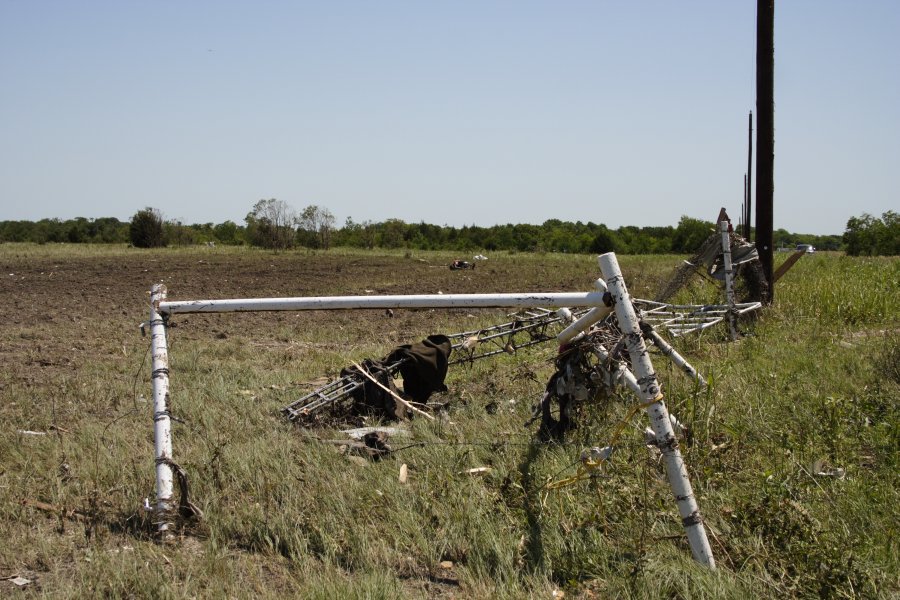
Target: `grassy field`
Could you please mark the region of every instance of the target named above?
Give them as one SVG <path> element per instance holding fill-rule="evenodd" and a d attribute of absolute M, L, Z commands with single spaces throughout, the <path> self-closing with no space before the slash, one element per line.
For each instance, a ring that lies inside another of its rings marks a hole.
<path fill-rule="evenodd" d="M 900 408 L 900 259 L 852 258 L 827 253 L 805 256 L 777 285 L 775 303 L 741 326 L 744 338 L 729 344 L 723 328 L 672 342 L 712 383 L 703 393 L 660 356 L 652 356 L 670 409 L 689 427 L 682 448 L 719 567 L 714 573 L 693 563 L 660 461 L 643 443 L 644 414 L 633 417 L 605 476 L 551 493 L 545 484 L 572 474 L 582 448 L 603 445 L 634 399 L 625 394 L 583 407 L 578 428 L 561 444 L 539 444 L 525 422 L 555 366 L 553 343 L 451 369 L 439 418 L 404 423 L 410 434 L 389 440 L 396 451 L 379 461 L 366 460 L 329 441 L 345 437 L 337 428 L 304 430 L 284 420 L 279 409 L 352 363 L 434 333 L 453 333 L 504 321 L 504 310 L 397 311 L 393 319 L 378 311 L 179 316 L 169 330 L 175 459 L 188 473 L 192 501 L 205 513 L 202 521 L 180 528 L 174 540 L 159 542 L 142 501 L 155 496 L 148 340 L 137 326 L 148 317 L 148 288 L 158 280 L 167 283 L 170 300 L 268 296 L 590 290 L 599 273 L 594 256 L 497 254 L 473 271 L 450 272 L 451 254 L 387 252 L 270 253 L 237 247 L 147 251 L 116 247 L 1 245 L 0 298 L 6 308 L 0 342 L 0 597 L 556 598 L 599 598 L 896 597 L 900 592 Z M 649 299 L 681 257 L 621 257 L 620 262 L 631 294 Z M 700 282 L 680 299 L 712 299 L 713 291 Z"/>

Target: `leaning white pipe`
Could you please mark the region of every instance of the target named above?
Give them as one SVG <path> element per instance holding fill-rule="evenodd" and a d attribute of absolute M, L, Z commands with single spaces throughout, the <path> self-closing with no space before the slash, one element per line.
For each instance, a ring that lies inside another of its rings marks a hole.
<path fill-rule="evenodd" d="M 606 318 L 612 311 L 612 307 L 601 304 L 600 306 L 596 306 L 560 332 L 557 336 L 557 341 L 561 344 L 565 344 L 570 342 L 582 333 L 588 331 L 592 325 Z M 595 282 L 595 286 L 601 294 L 607 293 L 607 287 L 605 283 L 601 278 Z"/>
<path fill-rule="evenodd" d="M 733 269 L 731 257 L 731 241 L 728 229 L 728 222 L 723 220 L 719 223 L 721 235 L 723 255 L 723 263 L 725 283 L 726 301 L 728 308 L 728 322 L 730 334 L 732 341 L 737 340 L 737 334 L 735 308 L 735 301 L 733 277 Z"/>
<path fill-rule="evenodd" d="M 597 258 L 612 297 L 619 326 L 624 334 L 634 373 L 641 390 L 640 395 L 641 402 L 648 405 L 647 411 L 657 444 L 665 460 L 667 474 L 689 542 L 695 560 L 714 569 L 715 563 L 699 510 L 678 445 L 656 376 L 640 331 L 639 323 L 614 253 L 606 253 Z"/>
<path fill-rule="evenodd" d="M 674 347 L 670 344 L 655 331 L 651 328 L 648 333 L 649 337 L 665 356 L 666 356 L 679 368 L 697 383 L 701 389 L 705 389 L 707 385 L 706 381 L 698 371 L 682 356 L 676 351 Z"/>
<path fill-rule="evenodd" d="M 201 300 L 173 302 L 162 302 L 159 307 L 160 312 L 168 315 L 178 313 L 206 313 L 256 311 L 286 311 L 354 309 L 421 308 L 482 308 L 497 307 L 520 308 L 557 307 L 590 307 L 602 305 L 603 291 L 583 293 L 517 293 L 495 294 L 456 294 L 312 297 L 240 299 Z"/>
<path fill-rule="evenodd" d="M 172 525 L 173 505 L 173 473 L 170 464 L 172 453 L 171 422 L 168 409 L 168 393 L 169 381 L 168 358 L 165 323 L 159 309 L 160 304 L 165 300 L 167 291 L 163 284 L 156 284 L 151 287 L 150 317 L 149 321 L 151 336 L 153 404 L 156 475 L 156 489 L 157 499 L 155 511 L 156 524 L 160 533 L 165 533 Z"/>

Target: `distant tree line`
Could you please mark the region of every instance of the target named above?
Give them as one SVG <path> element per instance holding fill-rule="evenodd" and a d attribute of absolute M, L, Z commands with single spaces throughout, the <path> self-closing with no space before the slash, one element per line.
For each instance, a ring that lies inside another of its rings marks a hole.
<path fill-rule="evenodd" d="M 880 219 L 866 213 L 859 217 L 854 217 L 849 220 L 843 237 L 844 247 L 847 254 L 855 256 L 862 255 L 876 255 L 893 256 L 900 255 L 900 215 L 892 211 L 886 211 Z"/>
<path fill-rule="evenodd" d="M 246 245 L 279 251 L 297 247 L 326 250 L 332 246 L 341 247 L 494 252 L 498 251 L 586 253 L 596 254 L 612 251 L 625 254 L 693 253 L 715 229 L 712 222 L 683 216 L 676 226 L 625 226 L 610 230 L 605 224 L 549 220 L 541 224 L 507 224 L 485 227 L 473 225 L 459 227 L 408 222 L 394 218 L 379 222 L 346 220 L 342 227 L 336 227 L 334 216 L 327 208 L 311 205 L 299 212 L 278 199 L 263 199 L 254 204 L 241 225 L 232 221 L 187 225 L 178 221 L 166 220 L 158 210 L 149 207 L 137 212 L 128 223 L 113 218 L 27 221 L 0 221 L 0 242 L 69 243 L 130 243 L 138 248 L 203 244 Z M 802 243 L 811 244 L 822 250 L 838 250 L 846 243 L 849 248 L 868 247 L 850 234 L 851 224 L 854 232 L 876 230 L 875 220 L 888 232 L 863 238 L 887 238 L 893 235 L 893 254 L 897 253 L 897 214 L 888 212 L 881 221 L 867 216 L 848 222 L 848 234 L 826 236 L 794 234 L 783 229 L 775 230 L 773 238 L 778 246 L 791 249 Z M 885 253 L 865 250 L 859 253 Z"/>

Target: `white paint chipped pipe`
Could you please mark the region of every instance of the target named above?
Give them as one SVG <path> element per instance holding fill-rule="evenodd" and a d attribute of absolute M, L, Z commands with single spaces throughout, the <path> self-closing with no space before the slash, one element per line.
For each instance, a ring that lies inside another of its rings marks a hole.
<path fill-rule="evenodd" d="M 663 338 L 656 331 L 651 328 L 648 333 L 649 337 L 665 356 L 669 358 L 673 363 L 698 384 L 700 389 L 706 389 L 707 383 L 700 373 Z"/>
<path fill-rule="evenodd" d="M 557 336 L 557 341 L 561 344 L 565 344 L 571 342 L 583 333 L 587 332 L 591 326 L 607 317 L 612 311 L 612 307 L 602 304 L 593 308 L 581 317 L 561 331 Z M 601 294 L 607 293 L 607 285 L 602 279 L 598 279 L 595 283 L 595 286 Z"/>
<path fill-rule="evenodd" d="M 624 335 L 632 366 L 640 391 L 640 402 L 648 405 L 647 411 L 657 444 L 663 455 L 669 480 L 694 559 L 704 565 L 715 568 L 715 563 L 697 503 L 692 490 L 686 467 L 681 455 L 669 415 L 640 330 L 639 322 L 614 253 L 606 253 L 597 258 L 612 297 L 619 326 Z"/>
<path fill-rule="evenodd" d="M 167 291 L 163 284 L 154 284 L 151 289 L 149 326 L 151 334 L 151 358 L 155 456 L 156 470 L 156 490 L 157 498 L 155 512 L 156 524 L 160 533 L 165 534 L 172 524 L 173 506 L 173 472 L 170 463 L 172 455 L 171 421 L 168 408 L 168 393 L 169 383 L 168 358 L 165 323 L 159 309 L 160 304 L 165 300 Z"/>
<path fill-rule="evenodd" d="M 159 308 L 161 314 L 263 311 L 288 311 L 354 309 L 423 308 L 488 308 L 493 307 L 516 308 L 563 307 L 591 307 L 602 306 L 603 291 L 583 293 L 527 293 L 407 295 L 310 297 L 202 300 L 171 302 L 161 302 Z"/>

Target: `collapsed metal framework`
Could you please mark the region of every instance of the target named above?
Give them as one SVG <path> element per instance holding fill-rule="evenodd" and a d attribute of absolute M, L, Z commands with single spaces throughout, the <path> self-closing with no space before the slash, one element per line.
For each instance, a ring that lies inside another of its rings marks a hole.
<path fill-rule="evenodd" d="M 647 409 L 654 445 L 660 449 L 665 463 L 667 475 L 695 560 L 714 569 L 715 564 L 705 529 L 660 387 L 647 352 L 639 317 L 628 293 L 615 254 L 609 253 L 599 256 L 598 260 L 603 279 L 597 281 L 597 291 L 581 293 L 418 295 L 400 296 L 237 299 L 166 302 L 166 288 L 161 284 L 154 285 L 151 291 L 150 327 L 151 331 L 156 477 L 157 484 L 156 521 L 160 533 L 168 532 L 174 521 L 173 492 L 173 475 L 175 468 L 172 451 L 171 420 L 169 413 L 169 376 L 166 328 L 168 318 L 178 313 L 375 308 L 475 308 L 504 307 L 539 310 L 525 316 L 526 322 L 510 327 L 503 325 L 481 332 L 488 341 L 506 339 L 502 349 L 488 350 L 494 354 L 506 351 L 515 335 L 524 332 L 534 344 L 545 340 L 550 319 L 546 307 L 571 308 L 589 308 L 556 336 L 558 342 L 565 344 L 584 336 L 592 327 L 615 311 L 615 318 L 624 340 L 624 348 L 630 357 L 631 371 L 621 365 L 616 369 L 638 396 L 639 404 L 634 410 Z M 517 348 L 531 343 L 523 340 Z"/>
<path fill-rule="evenodd" d="M 761 300 L 766 294 L 758 253 L 755 247 L 733 232 L 724 207 L 717 221 L 716 233 L 707 238 L 693 257 L 682 264 L 660 290 L 655 300 L 635 300 L 645 320 L 666 328 L 670 334 L 677 336 L 704 330 L 723 321 L 727 322 L 731 339 L 736 340 L 738 336 L 737 321 L 739 317 L 762 307 Z M 698 305 L 671 304 L 667 302 L 695 274 L 708 280 L 721 282 L 725 303 Z M 736 300 L 737 276 L 742 274 L 748 285 L 748 297 L 742 303 Z"/>
<path fill-rule="evenodd" d="M 553 311 L 542 308 L 521 311 L 510 316 L 513 320 L 494 326 L 447 335 L 451 341 L 454 359 L 449 361 L 450 365 L 470 362 L 503 354 L 514 354 L 520 349 L 555 339 L 555 333 L 551 333 L 551 329 L 572 322 L 572 311 Z M 312 391 L 283 408 L 282 413 L 293 422 L 306 422 L 324 410 L 334 408 L 351 397 L 360 388 L 366 385 L 368 379 L 356 370 Z M 391 378 L 396 378 L 407 359 L 401 359 L 385 365 L 383 369 Z M 585 310 L 575 312 L 576 317 L 582 315 Z"/>
<path fill-rule="evenodd" d="M 565 308 L 556 311 L 541 308 L 508 315 L 512 320 L 495 326 L 448 335 L 456 358 L 449 361 L 449 365 L 469 363 L 503 354 L 514 354 L 520 349 L 555 340 L 572 341 L 567 336 L 557 337 L 561 332 L 551 334 L 551 329 L 570 324 L 589 313 L 586 309 L 571 311 Z M 702 375 L 657 332 L 654 326 L 664 325 L 670 331 L 698 331 L 721 321 L 720 311 L 710 313 L 718 316 L 705 315 L 706 319 L 683 323 L 676 317 L 660 312 L 671 305 L 661 304 L 645 311 L 641 306 L 652 302 L 634 298 L 645 340 L 656 348 L 702 388 L 707 384 Z M 343 404 L 349 403 L 354 394 L 367 383 L 368 378 L 357 370 L 350 370 L 341 376 L 313 390 L 282 408 L 282 412 L 289 420 L 303 424 L 313 424 L 317 416 L 327 410 L 335 410 Z M 613 320 L 608 316 L 589 328 L 591 339 L 606 338 L 614 345 L 621 335 Z M 390 378 L 397 378 L 407 358 L 384 364 L 382 369 Z"/>
<path fill-rule="evenodd" d="M 676 337 L 699 332 L 714 326 L 728 319 L 741 316 L 761 308 L 761 302 L 732 303 L 734 304 L 685 305 L 673 304 L 635 298 L 634 303 L 640 311 L 641 319 L 656 326 L 665 328 L 668 333 Z"/>

